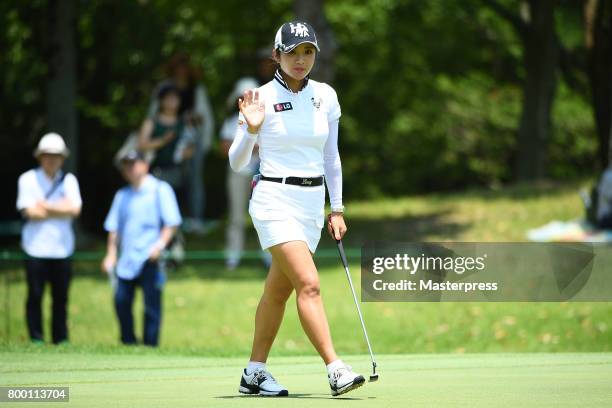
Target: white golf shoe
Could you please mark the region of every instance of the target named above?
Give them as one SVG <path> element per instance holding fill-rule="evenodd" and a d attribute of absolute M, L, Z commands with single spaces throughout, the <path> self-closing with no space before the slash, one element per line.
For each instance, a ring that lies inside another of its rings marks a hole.
<path fill-rule="evenodd" d="M 239 392 L 245 394 L 256 394 L 264 396 L 288 396 L 288 390 L 277 382 L 275 378 L 266 370 L 262 369 L 257 369 L 248 375 L 246 369 L 244 369 L 241 378 Z"/>
<path fill-rule="evenodd" d="M 347 365 L 344 365 L 334 370 L 331 374 L 328 374 L 329 382 L 331 390 L 331 395 L 334 396 L 340 395 L 348 392 L 361 386 L 365 383 L 365 379 L 363 376 L 353 372 L 351 367 Z"/>

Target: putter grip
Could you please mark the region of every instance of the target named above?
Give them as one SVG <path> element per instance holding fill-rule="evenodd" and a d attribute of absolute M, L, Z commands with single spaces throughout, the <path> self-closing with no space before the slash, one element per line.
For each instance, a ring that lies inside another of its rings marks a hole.
<path fill-rule="evenodd" d="M 348 264 L 345 252 L 343 246 L 342 240 L 336 240 L 338 248 L 339 253 L 343 264 L 345 268 L 348 268 Z"/>

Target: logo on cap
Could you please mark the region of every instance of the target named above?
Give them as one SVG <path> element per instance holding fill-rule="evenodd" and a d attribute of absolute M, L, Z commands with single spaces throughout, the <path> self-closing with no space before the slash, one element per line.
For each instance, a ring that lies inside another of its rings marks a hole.
<path fill-rule="evenodd" d="M 308 29 L 304 24 L 300 23 L 295 24 L 291 23 L 290 24 L 291 33 L 295 35 L 297 37 L 309 37 L 310 35 Z"/>
<path fill-rule="evenodd" d="M 292 22 L 284 23 L 278 30 L 276 34 L 274 47 L 282 52 L 287 53 L 293 50 L 294 48 L 303 43 L 311 43 L 319 52 L 320 50 L 317 43 L 316 34 L 314 28 L 309 23 L 302 21 L 294 21 Z"/>

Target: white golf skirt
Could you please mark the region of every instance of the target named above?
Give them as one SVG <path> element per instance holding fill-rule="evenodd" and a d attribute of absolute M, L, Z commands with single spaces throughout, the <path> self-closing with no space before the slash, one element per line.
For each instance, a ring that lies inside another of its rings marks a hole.
<path fill-rule="evenodd" d="M 304 241 L 313 254 L 316 249 L 321 236 L 321 230 L 324 224 L 325 185 L 310 187 L 305 187 L 260 180 L 255 187 L 249 203 L 249 212 L 258 235 L 261 247 L 265 249 L 280 243 L 297 240 Z"/>

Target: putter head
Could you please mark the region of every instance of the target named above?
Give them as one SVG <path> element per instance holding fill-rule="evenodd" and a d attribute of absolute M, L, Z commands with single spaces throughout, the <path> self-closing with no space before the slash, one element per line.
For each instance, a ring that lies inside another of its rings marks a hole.
<path fill-rule="evenodd" d="M 369 382 L 373 382 L 378 381 L 379 377 L 379 376 L 376 372 L 377 365 L 372 356 L 372 373 L 369 378 Z"/>

